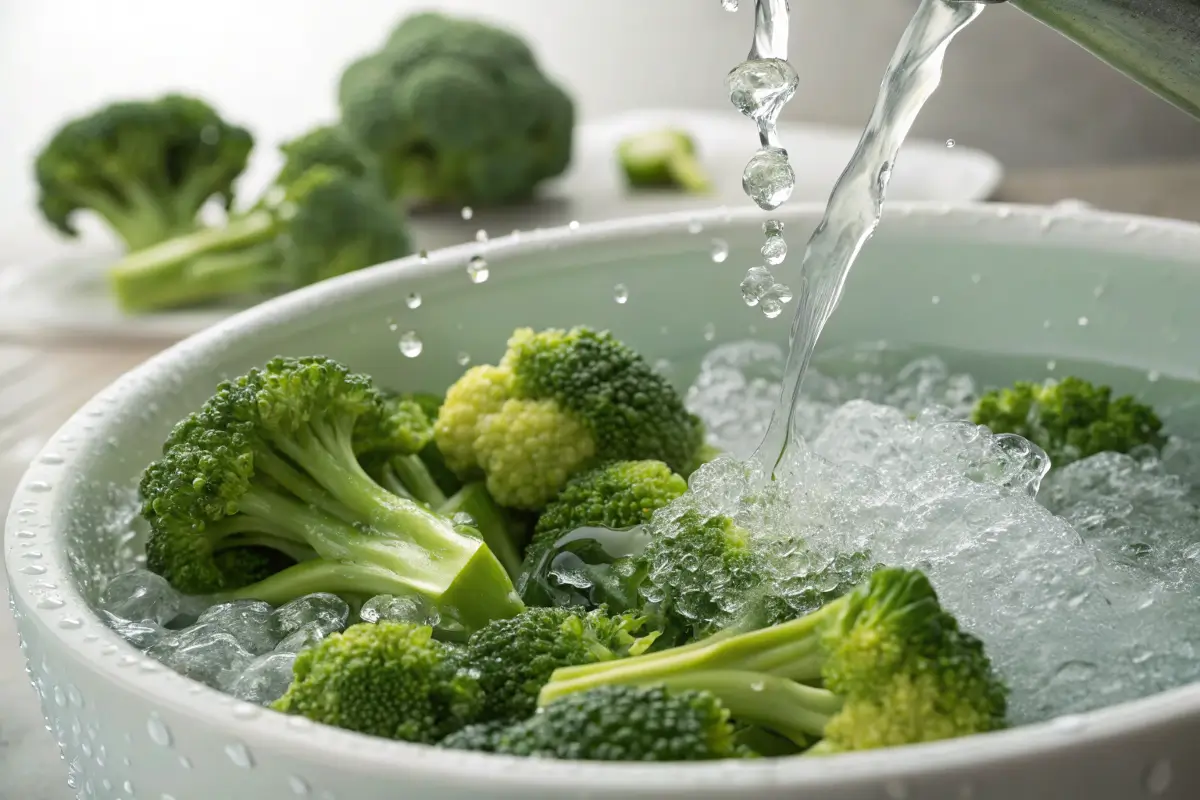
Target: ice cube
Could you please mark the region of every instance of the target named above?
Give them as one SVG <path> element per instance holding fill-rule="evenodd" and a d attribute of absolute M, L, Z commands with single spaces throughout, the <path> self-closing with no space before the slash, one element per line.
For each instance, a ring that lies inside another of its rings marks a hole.
<path fill-rule="evenodd" d="M 290 653 L 295 654 L 318 644 L 334 632 L 340 631 L 342 627 L 330 628 L 326 621 L 318 620 L 313 620 L 303 624 L 286 636 L 274 649 L 274 653 Z"/>
<path fill-rule="evenodd" d="M 250 600 L 240 600 L 212 606 L 203 612 L 197 620 L 197 625 L 210 625 L 232 636 L 239 644 L 253 655 L 259 655 L 272 651 L 282 637 L 276 623 L 272 607 L 268 603 Z"/>
<path fill-rule="evenodd" d="M 344 629 L 350 613 L 348 605 L 338 596 L 326 593 L 317 593 L 298 598 L 276 609 L 272 615 L 272 624 L 281 636 L 285 637 L 315 623 L 320 630 L 324 631 L 322 638 L 330 633 Z"/>
<path fill-rule="evenodd" d="M 144 651 L 158 643 L 168 632 L 152 620 L 136 621 L 126 620 L 107 611 L 101 611 L 101 616 L 111 629 L 135 647 Z"/>
<path fill-rule="evenodd" d="M 117 617 L 131 621 L 151 620 L 161 626 L 171 622 L 179 613 L 181 605 L 181 595 L 162 577 L 143 568 L 113 576 L 105 588 L 100 603 L 101 607 Z"/>
<path fill-rule="evenodd" d="M 364 622 L 377 623 L 381 621 L 404 622 L 420 625 L 438 626 L 441 622 L 441 616 L 438 609 L 426 599 L 417 595 L 404 596 L 380 595 L 367 600 L 360 611 L 360 617 Z"/>
<path fill-rule="evenodd" d="M 253 654 L 243 647 L 236 638 L 211 622 L 198 624 L 165 637 L 149 649 L 148 654 L 183 675 L 216 688 L 232 674 L 240 673 L 253 660 Z"/>
<path fill-rule="evenodd" d="M 277 652 L 260 656 L 251 662 L 239 673 L 229 673 L 224 680 L 222 688 L 237 699 L 250 703 L 267 706 L 279 698 L 285 693 L 293 678 L 293 668 L 296 656 L 290 652 L 281 653 Z"/>

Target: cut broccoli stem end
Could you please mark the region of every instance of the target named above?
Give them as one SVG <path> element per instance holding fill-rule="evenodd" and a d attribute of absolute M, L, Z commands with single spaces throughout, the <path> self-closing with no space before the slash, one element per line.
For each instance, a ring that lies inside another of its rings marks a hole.
<path fill-rule="evenodd" d="M 679 187 L 692 194 L 706 194 L 712 191 L 712 182 L 696 157 L 689 153 L 679 153 L 668 159 L 668 170 L 672 178 Z"/>
<path fill-rule="evenodd" d="M 522 562 L 519 548 L 513 537 L 511 527 L 503 511 L 495 502 L 482 483 L 472 483 L 463 488 L 438 508 L 439 513 L 449 517 L 459 513 L 468 514 L 474 522 L 474 529 L 478 531 L 487 547 L 501 564 L 513 581 L 521 571 Z"/>

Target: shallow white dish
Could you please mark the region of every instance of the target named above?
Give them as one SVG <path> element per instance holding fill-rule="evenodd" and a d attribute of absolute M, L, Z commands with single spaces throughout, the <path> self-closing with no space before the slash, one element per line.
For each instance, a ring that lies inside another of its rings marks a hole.
<path fill-rule="evenodd" d="M 460 372 L 455 354 L 466 350 L 477 362 L 497 357 L 512 327 L 584 324 L 610 328 L 651 358 L 668 357 L 680 364 L 716 344 L 746 336 L 752 324 L 761 338 L 782 340 L 787 324 L 769 324 L 741 303 L 735 284 L 755 259 L 762 215 L 747 210 L 618 221 L 493 243 L 491 280 L 471 286 L 462 272 L 473 246 L 436 252 L 424 266 L 411 258 L 279 298 L 225 322 L 161 354 L 102 392 L 61 429 L 23 478 L 8 518 L 4 550 L 18 626 L 47 719 L 62 748 L 81 796 L 98 800 L 171 797 L 177 800 L 314 798 L 472 800 L 484 797 L 529 800 L 651 800 L 735 798 L 841 800 L 907 797 L 934 800 L 1195 798 L 1200 795 L 1200 684 L 1065 720 L 952 742 L 822 759 L 783 759 L 687 766 L 534 762 L 448 752 L 357 736 L 241 705 L 142 658 L 102 625 L 86 604 L 93 585 L 79 559 L 104 566 L 116 552 L 113 543 L 100 537 L 114 486 L 129 486 L 173 421 L 207 397 L 216 381 L 275 355 L 322 352 L 412 390 L 442 388 Z M 946 207 L 895 204 L 862 258 L 824 343 L 834 345 L 884 338 L 926 346 L 1101 361 L 1197 379 L 1200 225 L 1114 215 L 999 206 Z M 400 356 L 395 323 L 419 332 L 426 346 L 415 360 Z M 798 229 L 814 225 L 822 210 L 811 206 L 791 208 L 782 216 Z M 708 257 L 713 236 L 729 242 L 730 257 L 719 265 Z M 629 286 L 629 303 L 614 304 L 611 291 L 618 281 Z M 414 290 L 424 297 L 420 310 L 406 311 L 402 298 Z M 705 226 L 700 234 L 688 232 L 695 218 Z"/>
<path fill-rule="evenodd" d="M 591 222 L 633 215 L 708 209 L 720 205 L 736 208 L 750 205 L 741 188 L 741 173 L 756 144 L 755 126 L 732 110 L 724 112 L 658 110 L 632 113 L 579 127 L 574 164 L 568 174 L 546 187 L 542 202 L 525 207 L 477 212 L 467 221 L 456 213 L 418 214 L 412 222 L 418 246 L 431 250 L 471 240 L 481 228 L 494 236 L 512 231 L 561 226 L 573 220 Z M 0 267 L 0 336 L 20 339 L 105 338 L 175 341 L 229 316 L 236 308 L 212 308 L 133 317 L 123 316 L 112 302 L 104 278 L 104 266 L 114 258 L 116 250 L 92 244 L 71 248 L 54 238 L 31 212 L 29 222 L 41 242 L 24 250 L 54 254 Z M 998 161 L 985 153 L 965 147 L 948 148 L 942 143 L 912 141 L 905 145 L 890 182 L 889 197 L 895 201 L 939 201 L 951 203 L 985 199 L 996 189 L 1003 171 Z M 715 193 L 704 197 L 681 196 L 670 192 L 628 192 L 613 157 L 616 145 L 627 134 L 672 125 L 694 133 L 700 157 L 715 182 Z M 792 202 L 824 202 L 860 137 L 857 130 L 786 124 L 780 128 L 781 139 L 789 152 L 798 180 Z M 278 169 L 278 156 L 264 145 L 240 186 L 241 197 L 256 197 Z M 87 234 L 102 233 L 93 225 L 86 225 Z"/>

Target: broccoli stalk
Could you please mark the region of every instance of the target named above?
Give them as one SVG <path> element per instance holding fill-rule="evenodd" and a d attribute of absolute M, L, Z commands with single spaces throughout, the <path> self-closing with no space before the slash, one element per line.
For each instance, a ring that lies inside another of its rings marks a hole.
<path fill-rule="evenodd" d="M 218 601 L 252 598 L 278 604 L 316 591 L 356 596 L 383 594 L 422 595 L 469 631 L 524 609 L 507 574 L 476 531 L 382 487 L 369 476 L 359 461 L 360 450 L 378 451 L 387 441 L 397 454 L 419 450 L 427 443 L 431 426 L 413 402 L 390 403 L 372 388 L 368 379 L 324 358 L 277 359 L 237 380 L 223 384 L 202 409 L 175 427 L 160 459 L 149 466 L 142 479 L 143 514 L 151 524 L 146 564 L 184 593 L 211 595 Z M 278 560 L 262 559 L 263 551 L 301 562 L 277 572 Z"/>
<path fill-rule="evenodd" d="M 273 293 L 294 288 L 406 255 L 412 250 L 406 227 L 377 186 L 329 167 L 316 166 L 268 201 L 217 229 L 208 229 L 179 237 L 129 255 L 109 270 L 109 281 L 121 308 L 129 314 L 195 305 L 233 297 Z"/>
<path fill-rule="evenodd" d="M 629 186 L 636 188 L 676 188 L 691 194 L 702 194 L 710 192 L 712 187 L 711 181 L 697 159 L 694 140 L 682 131 L 668 129 L 642 133 L 627 137 L 619 143 L 617 153 L 618 159 Z"/>
<path fill-rule="evenodd" d="M 503 509 L 497 505 L 482 483 L 472 483 L 465 486 L 438 508 L 439 513 L 452 519 L 461 514 L 469 518 L 471 528 L 478 531 L 485 543 L 510 576 L 514 577 L 519 574 L 521 567 L 521 543 L 517 529 Z M 436 489 L 436 485 L 430 477 L 431 488 Z"/>
<path fill-rule="evenodd" d="M 1004 725 L 1006 690 L 993 673 L 980 641 L 959 630 L 956 620 L 941 607 L 932 586 L 921 572 L 891 568 L 878 571 L 856 590 L 799 619 L 744 634 L 721 634 L 684 646 L 619 661 L 558 669 L 540 693 L 539 704 L 545 707 L 570 694 L 612 685 L 662 686 L 673 691 L 703 691 L 716 696 L 736 720 L 779 733 L 804 748 L 820 738 L 822 742 L 809 752 L 836 752 L 923 742 L 994 730 Z"/>

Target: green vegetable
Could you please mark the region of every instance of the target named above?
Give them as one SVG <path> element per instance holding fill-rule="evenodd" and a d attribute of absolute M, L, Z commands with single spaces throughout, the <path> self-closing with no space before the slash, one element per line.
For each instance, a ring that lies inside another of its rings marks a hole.
<path fill-rule="evenodd" d="M 334 633 L 313 648 L 299 653 L 294 666 L 294 679 L 284 695 L 271 706 L 276 710 L 360 733 L 411 742 L 434 743 L 467 724 L 476 714 L 482 697 L 477 681 L 460 666 L 452 649 L 432 638 L 431 628 L 391 622 L 353 625 L 342 633 Z"/>
<path fill-rule="evenodd" d="M 468 516 L 470 528 L 478 531 L 485 543 L 511 577 L 518 575 L 521 565 L 521 553 L 525 532 L 506 510 L 498 506 L 482 483 L 476 482 L 466 485 L 437 509 L 440 514 L 452 518 L 462 514 Z"/>
<path fill-rule="evenodd" d="M 557 668 L 606 661 L 642 653 L 655 641 L 656 633 L 638 636 L 646 620 L 626 615 L 611 617 L 602 610 L 587 613 L 576 610 L 553 608 L 531 608 L 514 618 L 494 621 L 471 636 L 464 653 L 464 661 L 477 675 L 484 694 L 484 705 L 478 720 L 484 722 L 515 722 L 536 712 L 539 691 Z"/>
<path fill-rule="evenodd" d="M 617 155 L 619 163 L 629 185 L 634 188 L 673 188 L 692 194 L 704 194 L 712 191 L 712 183 L 696 156 L 695 142 L 690 135 L 678 130 L 666 129 L 630 135 L 618 144 Z"/>
<path fill-rule="evenodd" d="M 285 291 L 401 257 L 413 251 L 406 224 L 375 185 L 325 166 L 312 168 L 284 190 L 281 196 L 231 220 L 222 228 L 199 231 L 129 255 L 110 270 L 110 283 L 120 306 L 125 312 L 138 313 L 201 304 L 231 297 Z"/>
<path fill-rule="evenodd" d="M 504 506 L 537 511 L 555 497 L 575 474 L 613 460 L 657 459 L 684 475 L 695 468 L 704 440 L 701 422 L 687 411 L 679 395 L 642 357 L 610 335 L 578 327 L 568 331 L 519 329 L 514 333 L 499 366 L 482 365 L 468 370 L 448 391 L 436 423 L 436 442 L 447 463 L 461 477 L 484 475 L 490 493 Z"/>
<path fill-rule="evenodd" d="M 287 186 L 295 182 L 313 167 L 328 167 L 351 177 L 372 181 L 381 181 L 378 164 L 372 154 L 364 148 L 340 125 L 324 125 L 312 129 L 280 145 L 280 150 L 285 162 L 275 181 L 276 185 Z"/>
<path fill-rule="evenodd" d="M 1005 723 L 1007 690 L 994 674 L 980 640 L 960 630 L 955 618 L 941 606 L 927 578 L 918 571 L 890 568 L 876 572 L 863 586 L 804 617 L 755 632 L 718 636 L 685 646 L 618 661 L 558 669 L 540 694 L 540 705 L 550 708 L 567 696 L 613 685 L 658 686 L 671 691 L 705 691 L 715 696 L 737 721 L 776 732 L 815 754 L 869 749 L 945 739 L 1000 729 Z"/>
<path fill-rule="evenodd" d="M 74 220 L 77 212 L 88 210 L 100 216 L 130 251 L 140 250 L 197 229 L 200 210 L 214 197 L 228 209 L 234 201 L 234 182 L 245 169 L 254 141 L 248 130 L 225 122 L 209 104 L 194 98 L 172 94 L 154 100 L 113 103 L 64 124 L 35 158 L 35 177 L 39 189 L 38 206 L 45 219 L 65 236 L 79 236 Z"/>
<path fill-rule="evenodd" d="M 168 437 L 162 457 L 148 467 L 142 479 L 143 514 L 151 526 L 146 565 L 186 594 L 210 594 L 219 600 L 251 598 L 278 604 L 317 591 L 360 597 L 380 594 L 421 595 L 468 631 L 524 610 L 507 574 L 476 531 L 457 524 L 414 501 L 394 495 L 372 480 L 359 463 L 359 454 L 379 449 L 385 441 L 397 452 L 421 448 L 420 408 L 414 403 L 388 403 L 367 378 L 323 357 L 277 358 L 239 378 L 222 384 L 201 409 L 178 424 Z M 277 572 L 280 556 L 301 562 Z M 264 563 L 263 549 L 279 555 Z"/>
<path fill-rule="evenodd" d="M 420 13 L 403 20 L 380 50 L 350 65 L 340 79 L 339 100 L 344 124 L 353 135 L 378 157 L 390 193 L 411 203 L 493 206 L 530 199 L 539 183 L 563 173 L 570 163 L 575 112 L 571 98 L 542 71 L 527 44 L 516 35 L 491 25 L 437 13 Z"/>
<path fill-rule="evenodd" d="M 1129 396 L 1113 398 L 1110 386 L 1098 386 L 1076 377 L 1068 377 L 1059 382 L 1051 381 L 1041 384 L 1018 382 L 1009 388 L 992 391 L 981 397 L 972 414 L 972 421 L 997 433 L 1017 434 L 1035 443 L 1045 451 L 1056 467 L 1103 452 L 1126 453 L 1142 444 L 1160 448 L 1166 441 L 1161 432 L 1162 422 L 1153 409 Z"/>
<path fill-rule="evenodd" d="M 668 690 L 661 687 L 609 686 L 565 697 L 552 703 L 531 718 L 508 727 L 492 724 L 466 728 L 442 741 L 441 747 L 541 758 L 602 761 L 679 762 L 735 758 L 751 755 L 737 744 L 727 712 L 712 693 Z"/>

